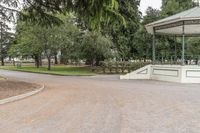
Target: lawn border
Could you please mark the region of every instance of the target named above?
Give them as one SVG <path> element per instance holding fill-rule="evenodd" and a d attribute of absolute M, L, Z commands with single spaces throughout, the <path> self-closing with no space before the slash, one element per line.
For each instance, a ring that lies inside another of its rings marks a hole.
<path fill-rule="evenodd" d="M 99 75 L 94 73 L 93 75 L 91 74 L 92 75 L 87 74 L 89 75 L 66 75 L 62 74 L 50 73 L 40 72 L 36 72 L 24 70 L 13 70 L 4 68 L 0 68 L 0 70 L 14 71 L 19 72 L 31 73 L 36 74 L 42 74 L 49 75 L 62 76 L 67 76 L 80 77 L 85 77 L 83 76 L 87 77 L 90 76 L 88 77 L 93 76 Z"/>
<path fill-rule="evenodd" d="M 43 83 L 42 87 L 39 88 L 33 91 L 26 93 L 11 97 L 0 100 L 0 105 L 1 105 L 13 102 L 24 99 L 28 97 L 32 96 L 39 93 L 44 90 L 45 86 Z"/>

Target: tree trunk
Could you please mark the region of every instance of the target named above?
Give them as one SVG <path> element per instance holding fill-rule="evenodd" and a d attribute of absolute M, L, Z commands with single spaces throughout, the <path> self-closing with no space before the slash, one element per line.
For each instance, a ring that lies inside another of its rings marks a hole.
<path fill-rule="evenodd" d="M 56 66 L 58 64 L 57 53 L 54 55 L 55 62 Z"/>
<path fill-rule="evenodd" d="M 13 66 L 16 66 L 15 59 L 13 57 Z"/>
<path fill-rule="evenodd" d="M 1 56 L 1 65 L 4 66 L 4 62 L 3 51 L 3 46 L 2 42 L 3 44 L 2 40 L 3 42 L 2 36 L 3 38 L 3 23 L 0 23 L 0 50 L 1 54 L 0 52 Z"/>
<path fill-rule="evenodd" d="M 5 65 L 4 61 L 4 57 L 2 55 L 1 60 L 1 66 L 4 66 Z"/>
<path fill-rule="evenodd" d="M 147 61 L 147 56 L 145 54 L 144 59 L 145 64 Z"/>
<path fill-rule="evenodd" d="M 42 57 L 43 56 L 39 55 L 39 65 L 41 68 L 42 64 Z"/>
<path fill-rule="evenodd" d="M 94 57 L 92 60 L 92 66 L 95 66 L 96 59 Z"/>
<path fill-rule="evenodd" d="M 51 57 L 47 57 L 48 59 L 48 70 L 51 70 Z"/>
<path fill-rule="evenodd" d="M 9 55 L 9 61 L 12 61 L 12 59 Z"/>
<path fill-rule="evenodd" d="M 37 55 L 35 55 L 35 65 L 38 69 L 40 65 L 38 64 L 40 64 L 39 61 L 39 56 Z"/>
<path fill-rule="evenodd" d="M 64 51 L 62 48 L 61 50 L 60 53 L 61 51 L 60 60 L 60 64 L 65 64 L 64 60 L 64 56 L 63 58 L 64 55 L 63 56 Z"/>

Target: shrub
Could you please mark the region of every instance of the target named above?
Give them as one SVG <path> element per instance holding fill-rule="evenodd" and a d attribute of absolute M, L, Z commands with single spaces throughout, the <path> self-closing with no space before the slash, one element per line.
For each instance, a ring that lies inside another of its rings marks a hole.
<path fill-rule="evenodd" d="M 148 62 L 136 62 L 120 61 L 104 61 L 100 62 L 100 65 L 102 69 L 103 73 L 109 72 L 110 73 L 117 73 L 115 74 L 122 72 L 120 73 L 125 73 L 129 72 L 134 71 L 149 64 Z M 107 70 L 109 71 L 106 71 Z"/>

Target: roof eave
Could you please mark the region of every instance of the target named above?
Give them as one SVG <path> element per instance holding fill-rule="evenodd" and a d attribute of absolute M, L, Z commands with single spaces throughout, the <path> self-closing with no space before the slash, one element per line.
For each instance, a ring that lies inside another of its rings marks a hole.
<path fill-rule="evenodd" d="M 145 25 L 145 29 L 146 28 L 148 33 L 153 34 L 153 28 L 159 26 L 170 24 L 177 22 L 191 20 L 200 20 L 200 18 L 197 18 L 190 17 L 186 18 L 181 18 L 168 21 L 164 22 L 160 23 L 162 22 L 158 23 L 155 22 Z"/>

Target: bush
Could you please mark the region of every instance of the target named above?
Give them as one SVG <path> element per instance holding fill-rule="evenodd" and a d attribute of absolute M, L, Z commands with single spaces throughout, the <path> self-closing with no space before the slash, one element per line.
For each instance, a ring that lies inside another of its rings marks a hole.
<path fill-rule="evenodd" d="M 138 69 L 145 66 L 146 65 L 150 64 L 146 62 L 136 62 L 120 61 L 102 61 L 101 63 L 100 61 L 100 66 L 102 69 L 103 73 L 114 73 L 118 74 L 119 73 L 125 73 L 137 70 Z"/>

